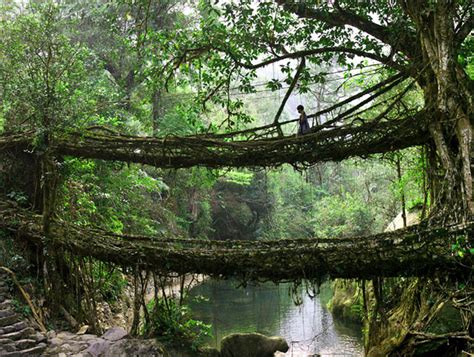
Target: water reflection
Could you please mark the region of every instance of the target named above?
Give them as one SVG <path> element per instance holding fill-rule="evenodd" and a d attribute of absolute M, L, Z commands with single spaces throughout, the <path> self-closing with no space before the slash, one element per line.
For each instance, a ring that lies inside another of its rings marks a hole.
<path fill-rule="evenodd" d="M 331 313 L 324 307 L 320 300 L 327 300 L 328 289 L 324 289 L 314 300 L 301 291 L 300 295 L 303 303 L 296 307 L 288 292 L 289 284 L 276 285 L 268 283 L 257 286 L 252 285 L 237 289 L 237 283 L 232 281 L 220 281 L 210 280 L 192 289 L 190 295 L 191 307 L 195 317 L 212 324 L 212 340 L 208 341 L 211 346 L 220 348 L 220 341 L 226 335 L 237 332 L 258 332 L 267 335 L 281 335 L 289 342 L 290 349 L 285 356 L 305 356 L 318 353 L 324 356 L 362 356 L 361 332 L 359 327 L 349 325 L 333 319 Z"/>

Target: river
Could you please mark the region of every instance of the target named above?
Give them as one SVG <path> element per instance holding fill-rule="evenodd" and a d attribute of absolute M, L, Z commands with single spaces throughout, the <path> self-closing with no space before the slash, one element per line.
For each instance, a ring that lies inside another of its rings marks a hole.
<path fill-rule="evenodd" d="M 228 334 L 238 332 L 257 332 L 267 335 L 278 335 L 284 337 L 290 346 L 290 350 L 284 356 L 300 357 L 315 354 L 323 356 L 363 356 L 363 348 L 361 340 L 361 328 L 335 319 L 325 306 L 330 296 L 331 292 L 328 286 L 323 286 L 320 294 L 313 299 L 300 289 L 297 294 L 302 303 L 296 307 L 289 293 L 289 284 L 281 284 L 277 285 L 270 283 L 237 288 L 237 282 L 233 281 L 209 280 L 195 287 L 190 291 L 189 300 L 194 317 L 212 325 L 212 337 L 207 341 L 210 346 L 219 348 L 221 339 Z"/>

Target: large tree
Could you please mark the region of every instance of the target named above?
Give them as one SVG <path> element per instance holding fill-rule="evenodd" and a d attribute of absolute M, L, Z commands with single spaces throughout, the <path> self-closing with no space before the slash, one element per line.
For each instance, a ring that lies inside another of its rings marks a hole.
<path fill-rule="evenodd" d="M 470 159 L 472 137 L 473 91 L 472 81 L 467 73 L 472 61 L 473 38 L 470 34 L 473 24 L 472 1 L 356 1 L 352 0 L 260 1 L 241 0 L 228 3 L 213 2 L 201 6 L 203 15 L 197 28 L 179 30 L 172 33 L 161 33 L 156 43 L 163 60 L 155 64 L 154 73 L 168 82 L 172 77 L 169 71 L 198 69 L 201 104 L 211 100 L 223 105 L 231 117 L 239 113 L 243 103 L 232 99 L 231 93 L 237 86 L 240 91 L 255 92 L 252 81 L 256 76 L 256 71 L 272 64 L 279 64 L 289 88 L 275 117 L 276 124 L 292 90 L 307 92 L 311 83 L 324 81 L 327 73 L 321 70 L 321 64 L 331 63 L 349 70 L 379 63 L 379 73 L 383 73 L 380 86 L 373 86 L 364 93 L 370 97 L 363 103 L 368 103 L 386 91 L 399 91 L 388 103 L 388 108 L 375 120 L 395 120 L 418 111 L 419 124 L 427 127 L 430 137 L 429 149 L 432 198 L 432 217 L 462 222 L 474 213 Z M 410 90 L 422 91 L 424 98 L 423 106 L 408 108 L 406 102 L 401 104 L 403 96 Z M 282 81 L 275 78 L 267 83 L 269 88 L 280 89 Z M 362 96 L 354 96 L 353 108 L 360 109 Z M 348 115 L 335 116 L 335 121 L 347 122 Z"/>

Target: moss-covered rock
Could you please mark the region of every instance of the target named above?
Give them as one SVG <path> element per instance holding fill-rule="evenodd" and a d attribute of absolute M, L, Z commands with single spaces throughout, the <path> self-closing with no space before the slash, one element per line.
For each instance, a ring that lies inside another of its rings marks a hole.
<path fill-rule="evenodd" d="M 359 287 L 358 286 L 357 282 L 338 279 L 333 283 L 333 294 L 332 299 L 328 302 L 328 307 L 332 312 L 335 317 L 357 323 L 362 324 L 362 319 L 363 313 L 362 309 L 363 305 L 363 298 Z"/>
<path fill-rule="evenodd" d="M 236 333 L 225 336 L 221 343 L 220 357 L 227 357 L 241 356 L 252 357 L 272 357 L 276 351 L 287 352 L 289 348 L 288 343 L 282 337 L 276 336 L 270 337 L 257 333 Z"/>

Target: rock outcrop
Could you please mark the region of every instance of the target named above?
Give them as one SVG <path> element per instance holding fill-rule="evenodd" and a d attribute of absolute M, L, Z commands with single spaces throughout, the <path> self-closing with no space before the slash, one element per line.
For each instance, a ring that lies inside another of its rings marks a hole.
<path fill-rule="evenodd" d="M 51 330 L 47 333 L 49 341 L 48 348 L 44 351 L 43 356 L 51 356 L 64 357 L 68 356 L 81 357 L 112 357 L 141 356 L 160 357 L 164 356 L 164 350 L 162 345 L 155 340 L 151 339 L 146 340 L 129 338 L 127 331 L 119 327 L 113 327 L 100 336 L 89 334 L 77 334 L 69 332 L 61 332 L 57 333 Z"/>

